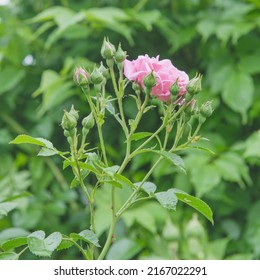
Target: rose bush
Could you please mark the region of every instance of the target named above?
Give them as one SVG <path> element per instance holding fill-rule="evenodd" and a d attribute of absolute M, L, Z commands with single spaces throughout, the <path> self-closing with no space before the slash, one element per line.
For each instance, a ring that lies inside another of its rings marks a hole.
<path fill-rule="evenodd" d="M 124 74 L 130 81 L 134 81 L 138 83 L 144 89 L 143 78 L 152 72 L 156 78 L 157 83 L 152 89 L 151 94 L 156 96 L 159 99 L 163 101 L 169 101 L 171 95 L 170 90 L 170 86 L 177 80 L 178 85 L 180 89 L 179 95 L 182 95 L 186 93 L 186 86 L 189 81 L 188 75 L 183 71 L 181 71 L 174 66 L 169 59 L 159 60 L 159 56 L 150 58 L 148 55 L 141 55 L 135 60 L 130 61 L 126 59 L 124 63 Z"/>
<path fill-rule="evenodd" d="M 58 155 L 64 160 L 63 168 L 70 167 L 73 175 L 70 188 L 80 187 L 89 210 L 85 225 L 86 229 L 82 230 L 78 233 L 73 232 L 68 235 L 55 231 L 45 238 L 46 234 L 43 230 L 36 230 L 22 239 L 8 240 L 8 244 L 0 242 L 0 259 L 17 259 L 27 250 L 40 257 L 51 257 L 53 252 L 76 246 L 86 260 L 111 258 L 111 253 L 120 242 L 115 243 L 116 227 L 121 219 L 125 223 L 124 213 L 132 208 L 134 204 L 150 200 L 169 210 L 176 210 L 178 201 L 186 203 L 202 214 L 213 224 L 213 214 L 209 206 L 201 200 L 177 188 L 169 188 L 164 191 L 157 187 L 150 179 L 158 165 L 165 160 L 170 161 L 173 167 L 185 173 L 185 164 L 179 152 L 183 150 L 192 149 L 192 145 L 200 140 L 198 133 L 203 123 L 212 113 L 211 102 L 196 105 L 196 96 L 201 89 L 201 75 L 197 75 L 189 81 L 187 74 L 175 68 L 169 60 L 159 60 L 159 56 L 152 58 L 140 55 L 136 61 L 125 61 L 127 54 L 122 49 L 120 43 L 117 49 L 105 37 L 101 50 L 101 55 L 106 61 L 106 66 L 101 62 L 99 66 L 94 66 L 92 72 L 88 72 L 82 67 L 76 67 L 74 74 L 74 81 L 82 89 L 91 112 L 82 119 L 72 104 L 70 111 L 64 110 L 61 126 L 70 148 L 66 151 L 57 150 L 51 141 L 40 137 L 35 138 L 25 134 L 18 135 L 10 144 L 25 144 L 38 145 L 40 149 L 38 155 L 44 157 Z M 124 155 L 115 159 L 111 158 L 106 145 L 107 140 L 104 136 L 104 125 L 108 123 L 107 129 L 111 127 L 107 117 L 108 113 L 112 115 L 121 127 L 125 140 Z M 140 123 L 144 114 L 161 104 L 150 106 L 150 93 L 163 101 L 172 100 L 170 94 L 174 96 L 175 101 L 165 103 L 160 113 L 160 125 L 152 132 L 140 131 Z M 135 157 L 147 152 L 156 155 L 157 159 L 149 169 L 138 179 L 125 177 L 126 170 L 133 164 Z M 137 87 L 132 87 L 134 91 L 139 97 L 140 92 L 144 92 L 145 98 L 135 98 L 136 106 L 134 118 L 129 119 L 124 111 L 125 89 L 128 81 L 123 76 L 123 72 L 129 79 L 141 85 Z M 99 210 L 100 194 L 109 199 L 102 203 L 103 207 L 101 221 L 96 214 Z M 99 140 L 99 144 L 92 147 L 90 138 L 96 128 Z M 109 212 L 110 221 L 104 230 L 100 230 L 99 226 Z M 113 101 L 106 87 L 110 78 L 114 96 Z M 18 253 L 10 254 L 9 250 L 23 245 L 27 246 Z M 190 119 L 194 111 L 187 107 L 191 105 L 196 107 L 196 116 L 191 124 Z M 2 210 L 9 206 L 8 202 L 0 203 L 0 217 L 2 203 Z M 106 228 L 108 231 L 106 237 L 99 239 Z M 181 104 L 177 103 L 178 99 L 182 99 Z M 137 145 L 132 144 L 140 139 Z"/>

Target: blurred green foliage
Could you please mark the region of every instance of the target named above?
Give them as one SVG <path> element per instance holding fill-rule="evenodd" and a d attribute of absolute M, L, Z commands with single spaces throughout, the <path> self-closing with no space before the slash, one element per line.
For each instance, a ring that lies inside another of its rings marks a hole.
<path fill-rule="evenodd" d="M 48 235 L 56 230 L 66 234 L 88 228 L 88 212 L 81 190 L 69 189 L 71 174 L 61 172 L 61 162 L 56 158 L 36 158 L 37 151 L 28 146 L 12 146 L 7 143 L 20 133 L 51 139 L 55 145 L 61 149 L 67 145 L 60 126 L 63 110 L 73 103 L 83 117 L 90 112 L 79 89 L 74 86 L 72 78 L 74 67 L 79 64 L 87 69 L 100 60 L 99 48 L 105 35 L 115 44 L 121 42 L 131 60 L 141 54 L 158 55 L 162 58 L 170 58 L 178 68 L 184 70 L 192 77 L 197 71 L 203 74 L 203 91 L 200 96 L 200 103 L 211 98 L 214 102 L 215 112 L 202 129 L 203 136 L 211 141 L 202 141 L 203 147 L 213 149 L 214 155 L 199 150 L 182 154 L 189 174 L 181 174 L 166 161 L 157 168 L 153 179 L 162 190 L 175 187 L 202 198 L 213 208 L 215 225 L 211 225 L 203 218 L 184 205 L 177 205 L 177 212 L 169 212 L 152 202 L 137 205 L 124 214 L 116 230 L 116 239 L 107 256 L 112 259 L 260 259 L 260 223 L 258 218 L 260 210 L 260 134 L 259 130 L 260 102 L 260 63 L 260 43 L 259 39 L 260 7 L 258 0 L 185 0 L 181 1 L 113 0 L 85 1 L 61 0 L 33 1 L 12 0 L 8 6 L 0 6 L 0 205 L 0 242 L 16 237 L 26 236 L 34 230 L 44 230 Z M 123 135 L 117 133 L 117 124 L 111 119 L 109 126 L 104 127 L 107 150 L 116 163 L 123 154 Z M 104 213 L 108 207 L 106 189 L 97 194 L 96 216 L 97 232 L 102 243 L 109 225 Z M 145 155 L 136 158 L 127 171 L 135 181 L 139 181 L 155 159 Z M 156 111 L 147 115 L 141 125 L 147 130 L 158 125 L 159 120 Z M 80 257 L 75 249 L 53 254 L 53 258 L 76 259 Z M 129 99 L 125 110 L 131 118 L 133 105 Z M 95 143 L 97 135 L 90 135 L 89 142 Z M 34 257 L 26 253 L 23 258 Z"/>

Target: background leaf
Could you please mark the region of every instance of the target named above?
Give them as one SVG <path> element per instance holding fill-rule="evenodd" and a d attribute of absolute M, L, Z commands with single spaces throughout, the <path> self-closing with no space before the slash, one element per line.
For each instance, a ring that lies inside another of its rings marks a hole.
<path fill-rule="evenodd" d="M 0 260 L 17 260 L 19 259 L 19 255 L 13 252 L 0 252 Z"/>
<path fill-rule="evenodd" d="M 243 72 L 239 71 L 235 71 L 237 72 L 231 72 L 229 76 L 227 78 L 224 85 L 224 90 L 222 94 L 223 99 L 228 106 L 233 110 L 240 113 L 244 116 L 252 104 L 253 101 L 254 85 L 252 78 L 247 74 Z"/>
<path fill-rule="evenodd" d="M 126 238 L 124 238 L 117 241 L 117 242 L 112 245 L 106 257 L 107 260 L 126 260 L 130 259 L 136 255 L 142 248 L 142 246 L 135 242 Z"/>

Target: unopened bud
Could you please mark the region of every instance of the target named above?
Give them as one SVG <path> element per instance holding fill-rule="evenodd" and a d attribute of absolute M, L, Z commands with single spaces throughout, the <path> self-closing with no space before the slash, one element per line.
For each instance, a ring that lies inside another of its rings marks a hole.
<path fill-rule="evenodd" d="M 72 105 L 70 110 L 69 113 L 70 115 L 74 116 L 77 121 L 79 118 L 79 116 L 78 111 L 75 110 L 74 105 Z"/>
<path fill-rule="evenodd" d="M 122 50 L 121 45 L 122 44 L 119 44 L 118 48 L 115 54 L 115 60 L 117 63 L 121 63 L 125 60 L 127 56 L 126 52 Z"/>
<path fill-rule="evenodd" d="M 202 88 L 201 89 L 201 85 L 202 75 L 200 74 L 196 74 L 194 78 L 189 81 L 186 87 L 186 90 L 192 95 L 194 95 L 200 92 Z"/>
<path fill-rule="evenodd" d="M 213 112 L 212 103 L 212 101 L 208 101 L 204 103 L 203 103 L 200 109 L 200 112 L 203 117 L 207 118 L 211 116 Z"/>
<path fill-rule="evenodd" d="M 173 96 L 175 96 L 179 94 L 180 90 L 180 88 L 178 84 L 178 77 L 175 82 L 170 86 L 170 91 Z"/>
<path fill-rule="evenodd" d="M 110 41 L 106 38 L 105 37 L 101 48 L 101 56 L 105 59 L 109 59 L 113 58 L 114 55 L 116 51 L 115 46 L 109 42 Z"/>
<path fill-rule="evenodd" d="M 84 68 L 80 67 L 79 67 L 77 68 L 76 68 L 74 73 L 74 77 L 73 77 L 75 82 L 78 86 L 85 87 L 89 85 L 90 81 L 90 75 Z"/>
<path fill-rule="evenodd" d="M 83 128 L 88 129 L 88 130 L 92 128 L 93 127 L 95 123 L 94 118 L 92 113 L 89 114 L 89 115 L 82 120 L 82 124 Z"/>
<path fill-rule="evenodd" d="M 102 62 L 100 64 L 100 68 L 99 66 L 98 71 L 102 74 L 104 78 L 108 79 L 110 75 L 109 74 L 109 70 L 104 66 Z"/>
<path fill-rule="evenodd" d="M 100 69 L 95 68 L 94 69 L 91 74 L 90 76 L 91 78 L 92 83 L 95 84 L 99 84 L 103 82 L 104 78 L 102 74 L 99 70 Z"/>
<path fill-rule="evenodd" d="M 64 130 L 64 135 L 67 139 L 68 138 L 72 135 L 71 134 L 68 130 Z"/>
<path fill-rule="evenodd" d="M 148 90 L 155 86 L 157 83 L 156 77 L 154 76 L 153 71 L 152 72 L 145 76 L 143 80 L 143 83 Z"/>
<path fill-rule="evenodd" d="M 70 131 L 74 129 L 76 127 L 77 123 L 77 119 L 73 115 L 69 113 L 65 110 L 64 109 L 64 114 L 62 120 L 61 125 L 64 131 L 65 130 Z"/>

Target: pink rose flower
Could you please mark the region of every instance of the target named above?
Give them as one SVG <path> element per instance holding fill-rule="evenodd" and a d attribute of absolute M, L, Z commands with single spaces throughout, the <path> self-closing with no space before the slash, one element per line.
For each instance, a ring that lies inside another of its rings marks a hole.
<path fill-rule="evenodd" d="M 152 89 L 151 94 L 156 96 L 159 99 L 163 101 L 169 101 L 171 94 L 169 89 L 172 84 L 178 79 L 178 86 L 180 87 L 180 91 L 179 96 L 182 97 L 182 95 L 186 93 L 186 86 L 189 80 L 188 75 L 183 71 L 178 70 L 175 66 L 172 65 L 171 61 L 167 59 L 159 60 L 159 56 L 151 58 L 147 55 L 143 56 L 139 56 L 136 60 L 131 61 L 126 59 L 124 62 L 124 74 L 130 81 L 134 81 L 138 83 L 144 89 L 143 78 L 153 71 L 154 76 L 156 77 L 157 83 Z"/>

